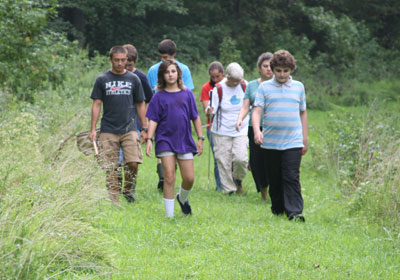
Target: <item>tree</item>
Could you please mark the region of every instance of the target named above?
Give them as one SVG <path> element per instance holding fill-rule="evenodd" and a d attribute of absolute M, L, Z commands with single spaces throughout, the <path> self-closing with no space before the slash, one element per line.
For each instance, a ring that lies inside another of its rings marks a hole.
<path fill-rule="evenodd" d="M 63 58 L 69 54 L 71 45 L 62 34 L 57 33 L 46 30 L 48 24 L 51 17 L 56 16 L 56 0 L 42 0 L 37 2 L 26 0 L 4 0 L 0 2 L 0 50 L 0 87 L 8 89 L 16 96 L 21 99 L 32 101 L 31 89 L 39 89 L 48 82 L 54 84 L 58 84 L 62 82 L 62 76 Z"/>
<path fill-rule="evenodd" d="M 159 31 L 162 30 L 165 24 L 165 20 L 160 22 L 160 18 L 159 14 L 166 15 L 173 17 L 185 14 L 187 11 L 183 6 L 183 2 L 178 0 L 166 0 L 162 1 L 154 0 L 123 0 L 119 1 L 105 0 L 59 0 L 59 12 L 61 17 L 66 21 L 72 23 L 68 30 L 70 38 L 79 39 L 82 45 L 89 48 L 92 53 L 95 49 L 102 54 L 106 54 L 113 45 L 120 45 L 128 43 L 134 44 L 138 49 L 141 57 L 147 58 L 157 55 L 156 50 L 157 45 L 160 40 L 160 36 Z M 147 21 L 146 18 L 153 15 L 158 16 L 152 21 Z M 149 49 L 149 45 L 154 46 L 152 51 Z"/>

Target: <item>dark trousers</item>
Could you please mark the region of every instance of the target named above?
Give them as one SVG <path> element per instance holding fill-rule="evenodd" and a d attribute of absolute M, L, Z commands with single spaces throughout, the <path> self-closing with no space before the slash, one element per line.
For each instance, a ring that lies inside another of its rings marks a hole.
<path fill-rule="evenodd" d="M 269 189 L 269 193 L 271 200 L 271 209 L 274 214 L 282 214 L 285 212 L 288 216 L 293 214 L 294 215 L 301 214 L 303 210 L 303 199 L 301 193 L 301 188 L 299 179 L 301 158 L 301 148 L 294 148 L 296 149 L 280 150 L 275 150 L 263 149 L 264 159 L 267 169 L 270 188 Z"/>
<path fill-rule="evenodd" d="M 260 192 L 264 188 L 268 187 L 268 176 L 264 161 L 264 157 L 263 150 L 259 145 L 255 144 L 254 139 L 254 133 L 253 128 L 249 125 L 248 131 L 249 145 L 250 155 L 249 162 L 251 170 L 252 175 L 256 186 L 257 192 Z M 262 132 L 262 127 L 261 130 Z"/>

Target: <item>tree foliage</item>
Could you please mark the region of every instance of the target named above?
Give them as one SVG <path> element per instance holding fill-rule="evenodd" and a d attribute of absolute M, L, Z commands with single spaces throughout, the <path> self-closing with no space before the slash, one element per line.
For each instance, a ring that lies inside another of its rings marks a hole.
<path fill-rule="evenodd" d="M 29 99 L 29 89 L 39 89 L 48 82 L 56 85 L 62 83 L 65 60 L 74 50 L 69 42 L 77 39 L 81 48 L 87 48 L 91 56 L 95 53 L 106 54 L 113 45 L 130 43 L 136 46 L 139 52 L 139 63 L 146 66 L 158 60 L 157 45 L 162 39 L 169 38 L 177 43 L 177 58 L 190 66 L 207 63 L 218 58 L 226 64 L 234 60 L 241 62 L 245 68 L 253 68 L 259 54 L 268 51 L 273 52 L 279 49 L 287 49 L 295 56 L 301 66 L 299 71 L 308 74 L 323 73 L 325 68 L 341 74 L 351 70 L 362 76 L 366 71 L 373 75 L 386 75 L 392 65 L 400 65 L 399 53 L 400 43 L 400 7 L 395 0 L 348 1 L 342 0 L 236 0 L 232 1 L 214 0 L 122 0 L 118 1 L 106 0 L 16 0 L 5 0 L 0 2 L 0 86 L 9 90 L 22 99 Z"/>
<path fill-rule="evenodd" d="M 113 45 L 130 43 L 135 45 L 144 59 L 156 56 L 157 45 L 160 40 L 170 34 L 165 32 L 169 30 L 174 31 L 174 25 L 164 26 L 165 21 L 156 20 L 166 17 L 173 18 L 186 14 L 187 10 L 184 6 L 182 1 L 178 0 L 162 0 L 164 1 L 152 0 L 145 1 L 137 0 L 123 0 L 119 1 L 101 0 L 59 0 L 59 11 L 61 18 L 70 23 L 68 31 L 71 39 L 81 39 L 81 46 L 87 46 L 92 51 L 96 50 L 104 55 Z M 152 20 L 148 20 L 149 16 Z"/>
<path fill-rule="evenodd" d="M 39 89 L 47 82 L 54 84 L 60 84 L 62 81 L 63 58 L 71 53 L 70 44 L 63 35 L 46 29 L 47 25 L 51 18 L 57 16 L 56 8 L 57 0 L 43 0 L 39 1 L 19 0 L 5 0 L 0 2 L 0 50 L 0 86 L 9 90 L 16 96 L 22 99 L 31 99 L 30 91 Z"/>
<path fill-rule="evenodd" d="M 69 31 L 70 36 L 81 40 L 82 45 L 104 53 L 114 44 L 132 43 L 136 45 L 145 63 L 156 60 L 157 54 L 156 50 L 158 42 L 167 37 L 173 39 L 178 44 L 178 57 L 188 63 L 197 64 L 214 58 L 227 57 L 227 53 L 220 53 L 226 48 L 227 38 L 233 39 L 237 49 L 230 55 L 237 56 L 238 50 L 242 60 L 249 65 L 254 65 L 256 58 L 260 53 L 284 48 L 303 58 L 317 58 L 331 67 L 350 68 L 359 56 L 366 42 L 377 46 L 379 42 L 383 48 L 390 49 L 399 45 L 399 23 L 393 24 L 395 17 L 400 15 L 400 9 L 394 0 L 351 1 L 291 0 L 263 0 L 249 1 L 243 0 L 225 1 L 166 0 L 162 1 L 146 0 L 142 1 L 136 0 L 113 1 L 109 0 L 94 1 L 72 0 L 60 0 L 60 14 L 62 19 L 71 23 L 73 27 Z M 381 34 L 382 27 L 390 33 Z"/>

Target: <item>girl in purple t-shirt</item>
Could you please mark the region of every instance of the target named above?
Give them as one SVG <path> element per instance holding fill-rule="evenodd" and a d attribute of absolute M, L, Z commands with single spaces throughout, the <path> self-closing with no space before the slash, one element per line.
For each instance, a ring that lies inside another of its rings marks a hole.
<path fill-rule="evenodd" d="M 163 199 L 166 213 L 168 217 L 173 217 L 174 213 L 174 186 L 176 178 L 176 162 L 178 162 L 181 171 L 182 183 L 179 192 L 176 197 L 184 215 L 192 214 L 191 208 L 187 198 L 194 181 L 194 174 L 193 155 L 202 153 L 204 137 L 202 135 L 201 122 L 197 110 L 194 96 L 192 92 L 184 86 L 182 79 L 182 73 L 175 61 L 167 60 L 160 65 L 158 72 L 158 81 L 157 88 L 158 92 L 154 95 L 147 110 L 146 117 L 150 120 L 149 124 L 146 151 L 146 155 L 150 157 L 152 150 L 152 138 L 155 134 L 155 144 L 156 156 L 161 158 L 164 174 Z M 199 140 L 196 145 L 192 137 L 191 125 L 190 121 L 193 122 Z"/>

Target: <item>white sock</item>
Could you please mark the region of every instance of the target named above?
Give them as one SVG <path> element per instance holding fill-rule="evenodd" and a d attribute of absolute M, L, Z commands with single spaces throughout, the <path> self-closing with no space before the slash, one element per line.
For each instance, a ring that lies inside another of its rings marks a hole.
<path fill-rule="evenodd" d="M 182 188 L 182 187 L 181 185 L 179 192 L 179 199 L 181 203 L 185 203 L 187 200 L 190 190 L 186 190 Z"/>
<path fill-rule="evenodd" d="M 172 218 L 174 215 L 174 199 L 169 199 L 163 198 L 164 205 L 167 216 L 167 217 Z"/>

